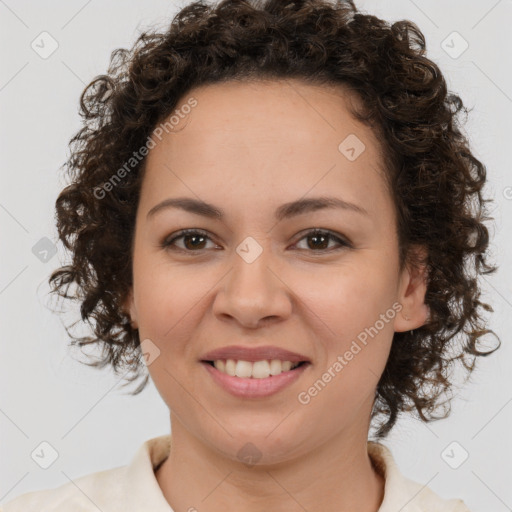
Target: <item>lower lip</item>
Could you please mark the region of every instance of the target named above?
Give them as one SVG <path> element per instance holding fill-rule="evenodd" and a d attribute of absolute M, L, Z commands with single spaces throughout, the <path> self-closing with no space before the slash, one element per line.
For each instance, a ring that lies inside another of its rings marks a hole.
<path fill-rule="evenodd" d="M 245 398 L 258 398 L 270 396 L 280 391 L 297 380 L 310 365 L 310 363 L 305 363 L 293 370 L 283 372 L 279 375 L 261 379 L 249 378 L 242 378 L 229 375 L 219 371 L 213 366 L 205 362 L 201 362 L 212 377 L 214 381 L 220 385 L 225 390 L 235 396 Z"/>

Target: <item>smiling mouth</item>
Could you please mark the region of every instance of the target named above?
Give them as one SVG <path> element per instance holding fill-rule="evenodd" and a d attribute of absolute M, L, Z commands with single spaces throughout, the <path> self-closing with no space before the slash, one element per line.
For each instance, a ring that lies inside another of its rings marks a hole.
<path fill-rule="evenodd" d="M 215 360 L 217 361 L 206 360 L 200 361 L 215 368 L 222 373 L 233 377 L 257 379 L 263 379 L 271 377 L 276 377 L 283 373 L 293 371 L 302 366 L 310 364 L 308 361 L 304 361 L 293 363 L 289 361 L 271 360 L 265 360 L 253 362 L 229 359 L 227 360 Z"/>

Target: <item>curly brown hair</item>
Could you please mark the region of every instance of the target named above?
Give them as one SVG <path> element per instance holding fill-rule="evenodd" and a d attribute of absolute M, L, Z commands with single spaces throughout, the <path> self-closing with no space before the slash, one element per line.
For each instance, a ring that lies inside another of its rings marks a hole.
<path fill-rule="evenodd" d="M 101 356 L 86 363 L 101 368 L 110 363 L 115 373 L 126 369 L 127 383 L 143 375 L 143 381 L 132 394 L 137 394 L 146 386 L 149 377 L 140 352 L 140 338 L 123 306 L 132 284 L 132 258 L 135 218 L 146 158 L 139 159 L 107 193 L 98 194 L 98 189 L 143 146 L 157 125 L 171 114 L 181 98 L 194 87 L 233 80 L 247 81 L 297 78 L 309 84 L 331 86 L 342 85 L 362 99 L 362 107 L 354 110 L 352 115 L 378 132 L 384 151 L 386 179 L 396 207 L 400 266 L 426 264 L 428 284 L 425 301 L 431 311 L 427 323 L 414 331 L 394 333 L 389 359 L 377 386 L 371 418 L 385 415 L 375 437 L 384 438 L 396 422 L 399 412 L 417 410 L 423 422 L 444 418 L 435 416 L 441 397 L 453 387 L 449 373 L 456 360 L 471 374 L 477 356 L 486 356 L 498 348 L 482 352 L 476 345 L 484 334 L 494 332 L 486 329 L 482 310 L 494 311 L 488 304 L 480 302 L 479 276 L 497 270 L 485 261 L 490 236 L 483 222 L 488 219 L 482 192 L 486 179 L 486 168 L 471 152 L 459 119 L 460 111 L 468 112 L 459 96 L 449 92 L 439 67 L 425 56 L 425 37 L 415 24 L 405 19 L 392 24 L 374 16 L 360 13 L 352 0 L 224 0 L 215 5 L 198 0 L 181 9 L 165 32 L 143 31 L 131 49 L 113 50 L 107 73 L 96 77 L 83 91 L 80 101 L 83 126 L 70 141 L 71 155 L 65 165 L 71 180 L 56 200 L 56 216 L 59 238 L 72 254 L 71 263 L 54 271 L 49 279 L 54 294 L 80 302 L 81 319 L 89 323 L 95 336 L 75 337 L 66 329 L 74 344 L 101 348 Z M 418 262 L 410 248 L 421 244 L 429 250 L 426 260 Z M 77 285 L 73 294 L 68 294 L 71 284 Z"/>

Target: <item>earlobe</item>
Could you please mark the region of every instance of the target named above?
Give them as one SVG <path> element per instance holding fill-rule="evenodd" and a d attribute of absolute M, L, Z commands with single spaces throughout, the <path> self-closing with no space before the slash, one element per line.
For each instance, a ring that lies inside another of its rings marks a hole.
<path fill-rule="evenodd" d="M 401 278 L 398 301 L 402 306 L 401 315 L 397 316 L 395 320 L 395 332 L 401 332 L 415 329 L 425 324 L 428 320 L 430 313 L 429 307 L 425 303 L 425 297 L 428 283 L 427 258 L 427 249 L 422 246 L 416 246 L 410 250 L 416 254 L 411 254 L 412 257 L 404 269 Z"/>
<path fill-rule="evenodd" d="M 126 315 L 130 318 L 130 324 L 133 329 L 138 329 L 137 314 L 134 302 L 133 295 L 133 289 L 131 289 L 123 305 L 123 310 Z"/>

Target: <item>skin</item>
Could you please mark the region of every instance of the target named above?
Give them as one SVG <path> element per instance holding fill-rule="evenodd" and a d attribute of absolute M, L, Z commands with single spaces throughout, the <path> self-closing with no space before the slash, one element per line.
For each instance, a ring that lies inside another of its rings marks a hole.
<path fill-rule="evenodd" d="M 348 91 L 290 81 L 216 84 L 194 89 L 181 100 L 178 109 L 192 96 L 199 104 L 149 151 L 137 214 L 133 255 L 133 287 L 125 305 L 142 340 L 149 339 L 161 353 L 147 365 L 151 376 L 170 413 L 172 447 L 170 455 L 155 475 L 164 495 L 174 511 L 201 510 L 287 511 L 377 511 L 384 497 L 384 479 L 374 470 L 367 452 L 369 424 L 376 386 L 385 366 L 395 331 L 406 331 L 423 325 L 427 318 L 424 269 L 399 269 L 394 205 L 385 186 L 379 142 L 370 128 L 352 118 L 346 103 L 357 101 Z M 313 363 L 296 382 L 271 397 L 256 399 L 238 399 L 218 387 L 198 360 L 210 349 L 239 344 L 247 346 L 275 345 L 307 355 Z M 297 395 L 311 387 L 363 331 L 392 309 L 394 302 L 403 307 L 306 406 L 298 402 Z M 324 209 L 276 222 L 273 211 L 284 202 L 321 195 L 338 197 L 367 209 L 367 217 L 344 209 Z M 166 209 L 147 220 L 147 211 L 166 198 L 182 196 L 200 199 L 226 210 L 222 221 L 175 209 Z M 207 230 L 207 240 L 178 239 L 174 246 L 188 253 L 161 247 L 159 243 L 185 227 Z M 352 162 L 337 147 L 351 133 L 365 143 L 365 150 Z M 257 241 L 263 252 L 249 265 L 235 250 L 248 235 Z M 323 244 L 305 235 L 310 228 L 321 228 L 349 240 L 353 247 L 342 247 L 332 237 Z M 249 441 L 262 453 L 258 463 L 248 467 L 236 454 Z"/>

